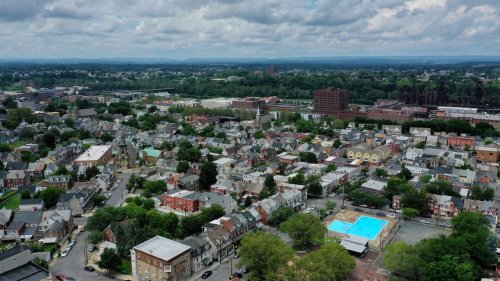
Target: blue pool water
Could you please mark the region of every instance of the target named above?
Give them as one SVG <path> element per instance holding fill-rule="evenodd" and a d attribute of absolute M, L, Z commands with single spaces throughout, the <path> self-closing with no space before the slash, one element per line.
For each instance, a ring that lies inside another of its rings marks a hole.
<path fill-rule="evenodd" d="M 364 237 L 370 240 L 374 240 L 382 230 L 386 226 L 388 222 L 384 220 L 365 216 L 361 216 L 354 224 L 338 220 L 334 220 L 328 227 L 328 230 L 337 232 L 345 234 L 350 234 L 359 236 Z"/>

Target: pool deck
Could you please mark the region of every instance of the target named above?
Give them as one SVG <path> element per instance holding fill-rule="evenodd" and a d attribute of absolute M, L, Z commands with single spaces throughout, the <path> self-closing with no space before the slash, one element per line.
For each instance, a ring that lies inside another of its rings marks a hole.
<path fill-rule="evenodd" d="M 377 219 L 381 219 L 387 221 L 388 223 L 377 236 L 374 240 L 369 241 L 368 246 L 372 249 L 381 250 L 382 242 L 385 242 L 387 236 L 394 228 L 396 224 L 395 220 L 387 217 L 383 218 L 368 214 L 349 210 L 342 210 L 332 218 L 325 222 L 325 226 L 327 227 L 335 220 L 339 220 L 350 223 L 354 223 L 362 216 L 371 217 Z M 341 239 L 348 235 L 334 231 L 328 230 L 328 235 L 332 237 L 336 237 Z"/>

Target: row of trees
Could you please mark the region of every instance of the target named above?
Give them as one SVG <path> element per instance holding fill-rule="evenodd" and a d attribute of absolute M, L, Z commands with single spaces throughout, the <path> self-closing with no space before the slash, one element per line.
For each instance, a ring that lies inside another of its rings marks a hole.
<path fill-rule="evenodd" d="M 261 231 L 246 235 L 242 241 L 238 253 L 240 257 L 239 267 L 245 266 L 250 272 L 250 280 L 286 280 L 290 281 L 315 280 L 345 280 L 355 265 L 354 258 L 348 254 L 346 250 L 335 242 L 327 242 L 325 237 L 326 229 L 320 219 L 309 213 L 301 213 L 290 216 L 279 228 L 288 234 L 292 239 L 295 247 L 301 249 L 308 248 L 313 245 L 322 245 L 319 249 L 301 257 L 295 255 L 295 251 L 284 243 L 279 237 Z"/>
<path fill-rule="evenodd" d="M 496 237 L 489 232 L 490 221 L 482 214 L 464 211 L 452 220 L 453 231 L 451 235 L 422 240 L 417 245 L 409 245 L 402 242 L 397 242 L 389 245 L 384 260 L 387 269 L 397 273 L 408 280 L 420 280 L 424 281 L 441 280 L 479 280 L 484 270 L 494 268 L 497 262 L 496 249 Z"/>
<path fill-rule="evenodd" d="M 117 246 L 120 253 L 127 253 L 131 247 L 143 242 L 152 237 L 159 235 L 170 238 L 183 238 L 193 234 L 201 232 L 202 226 L 207 223 L 224 215 L 225 213 L 223 208 L 217 205 L 204 209 L 200 214 L 185 216 L 180 219 L 173 213 L 162 213 L 151 208 L 150 199 L 139 199 L 140 203 L 134 200 L 125 206 L 121 207 L 105 207 L 95 212 L 95 214 L 88 219 L 87 228 L 92 233 L 88 235 L 91 243 L 97 243 L 102 237 L 102 231 L 109 225 L 118 223 L 117 229 L 123 228 L 123 236 Z M 126 224 L 120 222 L 128 220 Z M 136 203 L 140 204 L 139 207 Z"/>

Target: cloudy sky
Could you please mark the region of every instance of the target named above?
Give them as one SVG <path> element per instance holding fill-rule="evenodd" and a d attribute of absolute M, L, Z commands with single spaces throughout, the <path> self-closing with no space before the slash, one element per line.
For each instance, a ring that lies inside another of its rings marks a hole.
<path fill-rule="evenodd" d="M 500 0 L 262 0 L 0 0 L 0 58 L 181 58 L 265 57 L 269 58 L 286 57 L 412 55 L 500 55 Z"/>

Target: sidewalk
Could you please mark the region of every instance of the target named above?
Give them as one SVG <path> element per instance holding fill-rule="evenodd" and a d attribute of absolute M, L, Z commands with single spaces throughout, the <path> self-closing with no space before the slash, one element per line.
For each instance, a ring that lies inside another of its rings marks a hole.
<path fill-rule="evenodd" d="M 203 273 L 210 270 L 210 271 L 214 271 L 219 268 L 222 264 L 225 264 L 229 262 L 229 258 L 232 256 L 230 255 L 228 256 L 222 260 L 222 262 L 217 261 L 213 261 L 213 264 L 211 266 L 202 268 L 197 272 L 193 274 L 192 275 L 190 278 L 186 279 L 188 281 L 195 281 L 200 280 Z"/>

